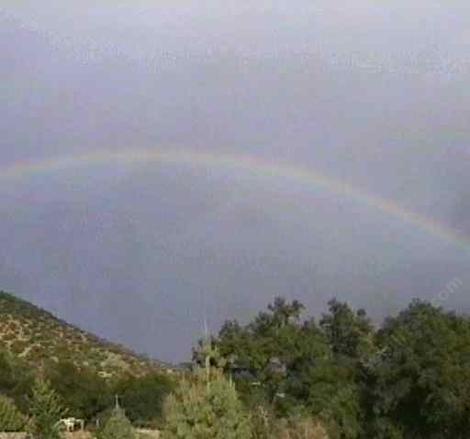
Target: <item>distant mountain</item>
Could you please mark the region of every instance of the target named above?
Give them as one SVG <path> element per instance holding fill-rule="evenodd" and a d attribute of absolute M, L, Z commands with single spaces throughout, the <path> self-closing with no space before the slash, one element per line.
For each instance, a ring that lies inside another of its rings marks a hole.
<path fill-rule="evenodd" d="M 4 292 L 0 292 L 0 350 L 5 350 L 35 367 L 46 361 L 69 361 L 74 363 L 77 367 L 89 369 L 105 377 L 121 375 L 127 373 L 134 375 L 142 375 L 152 371 L 166 369 L 165 365 L 136 354 L 119 345 L 111 343 L 69 324 L 46 311 L 26 301 Z"/>

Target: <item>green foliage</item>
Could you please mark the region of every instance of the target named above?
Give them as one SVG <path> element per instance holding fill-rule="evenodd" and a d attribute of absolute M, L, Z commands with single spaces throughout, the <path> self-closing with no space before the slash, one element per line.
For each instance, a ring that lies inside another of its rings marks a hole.
<path fill-rule="evenodd" d="M 25 427 L 26 423 L 26 418 L 18 409 L 14 404 L 12 400 L 0 394 L 0 432 L 16 432 L 20 431 Z"/>
<path fill-rule="evenodd" d="M 26 411 L 28 402 L 27 396 L 30 390 L 34 378 L 30 369 L 19 359 L 7 352 L 1 350 L 0 355 L 0 393 L 12 399 L 21 411 Z"/>
<path fill-rule="evenodd" d="M 322 364 L 318 364 L 305 371 L 302 378 L 302 386 L 304 386 L 304 397 L 298 399 L 297 406 L 303 406 L 309 414 L 322 421 L 327 428 L 332 438 L 356 438 L 361 437 L 362 428 L 361 421 L 362 410 L 359 387 L 354 378 L 354 371 L 349 368 L 342 366 L 330 361 L 326 361 Z"/>
<path fill-rule="evenodd" d="M 244 402 L 253 409 L 261 404 L 272 406 L 277 417 L 285 418 L 303 412 L 322 421 L 331 438 L 408 438 L 423 439 L 466 438 L 470 429 L 470 319 L 466 316 L 458 316 L 423 302 L 415 301 L 395 318 L 389 318 L 377 333 L 363 310 L 355 311 L 346 304 L 333 300 L 329 302 L 328 312 L 323 315 L 318 325 L 313 319 L 300 320 L 301 305 L 297 302 L 289 303 L 277 298 L 266 312 L 262 312 L 248 325 L 242 326 L 236 321 L 227 322 L 213 341 L 222 357 L 217 360 L 236 381 Z M 195 351 L 194 360 L 200 363 L 200 351 Z"/>
<path fill-rule="evenodd" d="M 60 363 L 50 365 L 47 377 L 53 387 L 64 403 L 68 410 L 68 414 L 77 418 L 92 419 L 107 408 L 113 400 L 113 390 L 108 382 L 91 371 L 87 369 L 78 369 L 73 363 L 67 362 L 58 362 Z"/>
<path fill-rule="evenodd" d="M 133 427 L 131 423 L 128 418 L 127 418 L 123 409 L 116 407 L 113 411 L 111 415 L 104 424 L 103 428 L 98 431 L 97 435 L 97 439 L 136 439 L 137 437 Z"/>
<path fill-rule="evenodd" d="M 58 426 L 58 422 L 65 413 L 59 398 L 46 379 L 36 378 L 32 391 L 32 401 L 30 411 L 33 418 L 32 427 L 32 434 L 35 439 L 57 439 L 61 437 L 60 431 Z"/>
<path fill-rule="evenodd" d="M 470 428 L 470 320 L 465 317 L 460 317 L 419 301 L 415 301 L 395 318 L 387 320 L 378 335 L 379 343 L 382 349 L 380 361 L 376 361 L 371 373 L 371 395 L 373 399 L 373 412 L 379 415 L 375 424 L 377 429 L 392 425 L 406 437 L 420 438 L 467 438 Z M 378 437 L 391 437 L 383 435 Z"/>
<path fill-rule="evenodd" d="M 217 372 L 208 382 L 203 373 L 199 373 L 194 382 L 184 380 L 177 390 L 167 398 L 165 405 L 165 413 L 166 423 L 163 433 L 163 439 L 250 439 L 252 435 L 250 421 L 238 397 L 234 385 Z"/>
<path fill-rule="evenodd" d="M 323 315 L 319 325 L 323 330 L 328 340 L 330 347 L 335 355 L 351 359 L 359 359 L 368 356 L 373 350 L 373 328 L 364 310 L 353 311 L 348 304 L 333 299 L 328 302 L 329 313 Z"/>
<path fill-rule="evenodd" d="M 193 353 L 194 364 L 204 367 L 205 374 L 187 377 L 175 390 L 172 380 L 149 369 L 134 368 L 133 360 L 128 362 L 122 350 L 112 351 L 87 334 L 68 326 L 33 306 L 0 292 L 0 342 L 9 347 L 10 352 L 0 352 L 0 393 L 9 399 L 0 398 L 0 421 L 14 429 L 25 420 L 20 415 L 29 407 L 33 418 L 32 427 L 36 438 L 54 439 L 59 436 L 55 424 L 63 414 L 59 397 L 70 409 L 70 415 L 91 420 L 99 417 L 110 404 L 113 394 L 120 394 L 127 409 L 130 421 L 122 413 L 112 412 L 99 434 L 108 437 L 135 437 L 130 422 L 143 426 L 153 427 L 162 425 L 162 409 L 165 416 L 164 439 L 241 438 L 264 439 L 323 438 L 326 433 L 329 439 L 421 439 L 468 438 L 470 429 L 470 317 L 444 311 L 422 301 L 414 301 L 398 315 L 388 319 L 376 330 L 366 314 L 334 299 L 318 322 L 312 318 L 302 318 L 303 304 L 278 298 L 245 326 L 233 320 L 226 322 L 216 337 L 200 343 Z M 32 357 L 47 365 L 47 381 L 36 380 L 33 391 Z M 72 342 L 73 350 L 59 337 L 47 337 L 44 329 L 61 332 Z M 32 356 L 24 361 L 10 351 L 22 351 L 26 347 Z M 97 372 L 108 371 L 111 375 L 103 379 Z M 18 339 L 17 332 L 25 333 L 27 341 Z M 162 402 L 173 389 L 162 408 Z M 52 350 L 44 349 L 48 342 Z"/>
<path fill-rule="evenodd" d="M 120 396 L 122 401 L 126 408 L 126 413 L 130 420 L 136 425 L 148 427 L 157 427 L 161 422 L 164 399 L 174 388 L 174 384 L 172 380 L 166 376 L 160 373 L 155 373 L 140 377 L 128 376 L 121 379 L 115 387 L 114 392 Z"/>
<path fill-rule="evenodd" d="M 225 371 L 234 377 L 242 394 L 242 398 L 249 407 L 253 408 L 260 404 L 272 405 L 277 416 L 286 417 L 304 411 L 325 421 L 332 431 L 341 430 L 344 438 L 358 438 L 361 431 L 361 412 L 360 389 L 356 380 L 357 376 L 354 364 L 348 350 L 342 355 L 336 355 L 331 343 L 330 332 L 324 329 L 328 326 L 336 331 L 336 321 L 340 320 L 343 333 L 347 334 L 350 322 L 357 323 L 356 319 L 347 320 L 331 318 L 324 315 L 322 326 L 318 326 L 312 318 L 302 321 L 300 317 L 303 306 L 297 302 L 288 303 L 279 297 L 268 308 L 268 312 L 262 312 L 250 323 L 243 327 L 236 322 L 227 322 L 222 328 L 214 343 L 226 361 Z M 363 332 L 359 331 L 354 340 L 357 346 L 367 343 L 362 340 Z M 366 330 L 364 337 L 371 337 Z M 365 322 L 367 317 L 361 315 Z"/>

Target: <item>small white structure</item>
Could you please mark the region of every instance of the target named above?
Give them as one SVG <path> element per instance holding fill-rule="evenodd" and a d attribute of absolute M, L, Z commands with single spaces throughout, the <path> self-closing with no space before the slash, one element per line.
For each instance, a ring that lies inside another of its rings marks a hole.
<path fill-rule="evenodd" d="M 78 426 L 81 431 L 85 430 L 84 429 L 85 422 L 83 419 L 79 419 L 71 417 L 69 418 L 64 418 L 59 421 L 58 424 L 64 426 L 64 427 L 67 432 L 71 432 L 75 431 Z"/>

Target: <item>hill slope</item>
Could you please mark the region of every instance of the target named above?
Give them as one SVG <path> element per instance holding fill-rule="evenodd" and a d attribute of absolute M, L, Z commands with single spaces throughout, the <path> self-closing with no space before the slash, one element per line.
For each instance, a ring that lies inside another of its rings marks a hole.
<path fill-rule="evenodd" d="M 0 350 L 5 350 L 22 359 L 27 363 L 36 367 L 45 360 L 60 361 L 71 361 L 78 367 L 92 370 L 106 377 L 129 373 L 133 375 L 140 375 L 162 368 L 160 364 L 133 353 L 119 345 L 108 342 L 69 324 L 57 318 L 50 313 L 30 303 L 5 292 L 0 292 Z"/>

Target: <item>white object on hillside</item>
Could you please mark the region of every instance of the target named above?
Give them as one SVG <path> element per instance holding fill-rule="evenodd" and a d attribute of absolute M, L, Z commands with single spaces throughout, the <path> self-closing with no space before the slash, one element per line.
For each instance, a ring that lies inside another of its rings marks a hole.
<path fill-rule="evenodd" d="M 85 422 L 83 419 L 79 419 L 71 417 L 69 418 L 64 418 L 60 420 L 57 424 L 59 425 L 63 425 L 65 428 L 67 432 L 71 432 L 75 431 L 76 427 L 79 426 L 80 430 L 84 431 L 84 426 Z"/>

